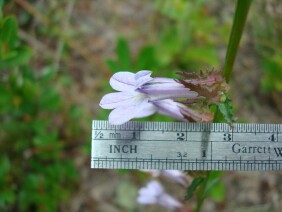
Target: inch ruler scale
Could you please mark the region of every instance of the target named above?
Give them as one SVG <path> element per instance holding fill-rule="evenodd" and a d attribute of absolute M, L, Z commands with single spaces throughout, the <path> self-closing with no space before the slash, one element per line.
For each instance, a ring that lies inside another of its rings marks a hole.
<path fill-rule="evenodd" d="M 110 125 L 108 121 L 94 120 L 92 124 L 92 139 L 91 168 L 106 169 L 146 169 L 169 170 L 222 170 L 263 171 L 267 171 L 271 170 L 276 171 L 282 170 L 282 124 L 233 124 L 233 126 L 223 123 L 200 123 L 178 122 L 128 122 L 122 125 Z"/>

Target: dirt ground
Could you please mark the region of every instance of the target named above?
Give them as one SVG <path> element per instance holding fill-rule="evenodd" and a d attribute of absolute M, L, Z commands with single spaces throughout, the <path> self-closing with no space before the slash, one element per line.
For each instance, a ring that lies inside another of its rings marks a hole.
<path fill-rule="evenodd" d="M 109 78 L 110 74 L 105 64 L 105 59 L 113 56 L 117 36 L 121 34 L 130 41 L 130 48 L 135 53 L 143 44 L 155 39 L 153 34 L 155 27 L 154 18 L 155 14 L 149 0 L 140 1 L 134 0 L 117 1 L 113 0 L 98 0 L 92 1 L 82 0 L 76 2 L 71 15 L 71 30 L 80 45 L 88 54 L 72 49 L 70 53 L 71 59 L 69 64 L 70 73 L 79 85 L 74 90 L 76 100 L 81 106 L 86 108 L 94 119 L 99 111 L 98 102 L 103 94 L 97 91 L 103 84 L 105 78 Z M 131 172 L 124 174 L 119 174 L 112 170 L 90 170 L 90 155 L 76 155 L 75 161 L 79 169 L 80 179 L 78 191 L 74 194 L 69 202 L 61 207 L 61 211 L 95 211 L 99 212 L 144 211 L 166 211 L 158 206 L 147 207 L 138 205 L 135 200 L 136 192 L 143 183 L 135 177 L 136 172 Z M 262 72 L 258 62 L 258 57 L 255 53 L 251 33 L 247 34 L 243 39 L 236 63 L 231 86 L 231 94 L 236 110 L 236 116 L 241 120 L 256 123 L 282 123 L 282 118 L 271 96 L 263 93 L 259 90 Z M 278 172 L 226 172 L 222 178 L 226 188 L 226 197 L 223 203 L 218 204 L 208 199 L 204 204 L 203 211 L 262 211 L 282 211 L 282 173 Z M 176 186 L 171 191 L 183 200 L 185 190 Z M 228 12 L 233 2 L 226 6 Z M 225 55 L 218 52 L 223 61 Z M 186 202 L 188 206 L 194 202 Z"/>

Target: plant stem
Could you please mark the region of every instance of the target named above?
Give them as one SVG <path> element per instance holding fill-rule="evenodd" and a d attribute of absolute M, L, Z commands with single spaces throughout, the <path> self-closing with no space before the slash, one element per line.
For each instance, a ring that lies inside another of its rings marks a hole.
<path fill-rule="evenodd" d="M 244 27 L 247 17 L 247 16 L 252 0 L 237 0 L 235 15 L 231 32 L 227 49 L 223 71 L 223 76 L 226 80 L 227 84 L 229 82 L 231 75 L 234 63 L 237 53 L 240 41 Z"/>
<path fill-rule="evenodd" d="M 206 191 L 205 193 L 207 185 L 207 184 L 209 180 L 209 178 L 211 171 L 207 171 L 206 174 L 205 178 L 203 183 L 197 192 L 196 196 L 197 198 L 197 205 L 195 211 L 196 212 L 200 212 L 204 201 L 206 196 Z"/>
<path fill-rule="evenodd" d="M 228 84 L 228 82 L 229 82 L 235 60 L 239 46 L 240 40 L 242 36 L 243 31 L 247 16 L 252 0 L 237 0 L 235 15 L 231 32 L 227 49 L 223 71 L 223 76 Z M 196 195 L 197 199 L 197 205 L 195 211 L 196 212 L 200 212 L 204 201 L 206 196 L 206 189 L 209 179 L 211 171 L 207 171 L 204 181 L 200 188 L 198 190 Z M 213 122 L 219 122 L 223 120 L 224 120 L 222 115 L 218 109 L 217 107 L 215 113 L 215 114 Z"/>

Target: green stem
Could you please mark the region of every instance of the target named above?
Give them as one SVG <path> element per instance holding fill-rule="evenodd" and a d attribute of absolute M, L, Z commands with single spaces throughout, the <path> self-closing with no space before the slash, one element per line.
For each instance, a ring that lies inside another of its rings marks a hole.
<path fill-rule="evenodd" d="M 197 192 L 196 196 L 197 198 L 197 205 L 195 211 L 196 212 L 200 212 L 204 201 L 206 196 L 206 191 L 207 183 L 208 183 L 211 171 L 207 171 L 205 178 L 203 183 Z"/>
<path fill-rule="evenodd" d="M 235 15 L 231 32 L 227 49 L 224 67 L 223 70 L 223 76 L 228 84 L 228 82 L 229 82 L 236 57 L 239 46 L 240 40 L 242 36 L 243 31 L 247 16 L 252 0 L 237 0 Z M 196 194 L 197 202 L 196 209 L 195 207 L 195 212 L 200 212 L 206 197 L 206 191 L 211 171 L 207 171 L 203 184 L 200 186 Z M 216 108 L 213 122 L 221 122 L 223 119 L 224 121 L 223 116 L 218 109 L 219 108 Z"/>
<path fill-rule="evenodd" d="M 233 24 L 230 36 L 226 54 L 224 67 L 223 70 L 223 76 L 226 80 L 227 84 L 229 82 L 231 75 L 234 63 L 237 53 L 240 41 L 244 27 L 247 17 L 247 16 L 252 0 L 238 0 L 237 2 L 234 20 L 233 19 Z"/>

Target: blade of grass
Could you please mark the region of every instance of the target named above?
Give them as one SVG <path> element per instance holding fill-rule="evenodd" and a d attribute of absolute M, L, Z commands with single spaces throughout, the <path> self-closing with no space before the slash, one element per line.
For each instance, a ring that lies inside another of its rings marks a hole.
<path fill-rule="evenodd" d="M 223 70 L 223 77 L 225 78 L 227 83 L 231 80 L 230 79 L 238 49 L 240 41 L 243 31 L 247 17 L 247 16 L 252 0 L 238 0 L 237 2 L 236 9 L 231 32 L 229 39 L 226 56 L 225 58 L 225 62 Z"/>

